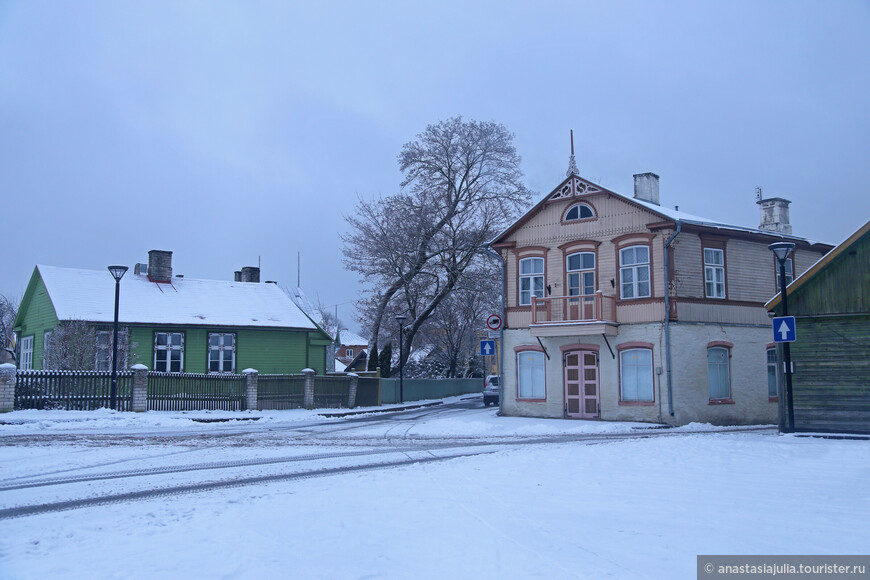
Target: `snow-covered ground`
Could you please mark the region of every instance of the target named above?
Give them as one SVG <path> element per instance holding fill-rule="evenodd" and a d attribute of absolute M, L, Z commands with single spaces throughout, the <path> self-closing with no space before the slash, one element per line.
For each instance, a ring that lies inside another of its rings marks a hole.
<path fill-rule="evenodd" d="M 111 413 L 18 412 L 0 416 L 0 509 L 35 501 L 55 501 L 51 489 L 5 490 L 15 483 L 41 478 L 158 466 L 179 467 L 204 461 L 291 456 L 350 449 L 366 438 L 417 442 L 435 439 L 506 440 L 483 454 L 426 462 L 439 451 L 392 451 L 421 461 L 401 467 L 281 481 L 131 501 L 0 520 L 0 579 L 58 578 L 186 578 L 695 578 L 697 554 L 866 554 L 870 543 L 870 442 L 781 436 L 772 432 L 731 432 L 698 425 L 642 439 L 584 440 L 529 445 L 514 443 L 523 437 L 641 433 L 650 425 L 501 418 L 491 408 L 456 412 L 434 412 L 415 421 L 393 424 L 377 421 L 348 430 L 348 419 L 323 420 L 307 410 L 248 414 L 216 413 Z M 104 495 L 124 488 L 123 478 L 75 484 L 77 497 Z M 314 445 L 292 427 L 316 424 L 329 437 Z M 172 485 L 179 474 L 148 476 L 150 486 Z M 224 445 L 214 435 L 255 428 L 246 439 L 230 435 Z M 196 422 L 190 419 L 226 419 L 259 416 L 258 421 Z M 149 434 L 182 433 L 188 436 L 149 442 Z M 122 438 L 129 433 L 140 433 L 135 446 Z M 40 442 L 42 434 L 69 435 Z M 356 459 L 344 457 L 341 465 L 353 465 Z"/>

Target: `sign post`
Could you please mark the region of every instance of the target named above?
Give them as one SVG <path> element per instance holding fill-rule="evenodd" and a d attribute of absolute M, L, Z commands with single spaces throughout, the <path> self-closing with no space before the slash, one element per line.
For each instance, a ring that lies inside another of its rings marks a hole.
<path fill-rule="evenodd" d="M 773 317 L 774 342 L 796 342 L 796 324 L 794 316 Z"/>
<path fill-rule="evenodd" d="M 498 314 L 493 314 L 488 317 L 486 322 L 487 326 L 490 330 L 495 331 L 501 329 L 503 322 L 501 316 L 497 315 Z"/>

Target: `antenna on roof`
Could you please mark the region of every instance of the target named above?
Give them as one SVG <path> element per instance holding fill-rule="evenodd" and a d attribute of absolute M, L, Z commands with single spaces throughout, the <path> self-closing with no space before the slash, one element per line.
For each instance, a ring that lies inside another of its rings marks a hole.
<path fill-rule="evenodd" d="M 761 187 L 757 187 L 755 188 L 756 194 L 756 202 L 758 202 L 762 201 L 762 189 Z"/>
<path fill-rule="evenodd" d="M 301 285 L 301 255 L 299 251 L 297 251 L 297 288 L 302 286 Z"/>
<path fill-rule="evenodd" d="M 578 174 L 577 166 L 576 165 L 574 151 L 573 130 L 570 130 L 571 152 L 569 160 L 569 167 L 566 174 L 568 177 Z"/>

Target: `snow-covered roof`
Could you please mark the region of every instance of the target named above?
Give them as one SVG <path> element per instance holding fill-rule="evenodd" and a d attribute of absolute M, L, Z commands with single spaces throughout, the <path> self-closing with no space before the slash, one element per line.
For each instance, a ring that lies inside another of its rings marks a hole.
<path fill-rule="evenodd" d="M 315 325 L 291 299 L 276 284 L 194 279 L 176 277 L 169 283 L 156 283 L 130 272 L 120 281 L 119 321 L 126 324 L 132 323 L 286 328 L 315 329 Z M 36 265 L 44 283 L 59 320 L 77 319 L 98 322 L 114 322 L 114 282 L 109 272 Z"/>
<path fill-rule="evenodd" d="M 307 297 L 301 287 L 295 287 L 288 291 L 291 299 L 307 316 L 313 320 L 319 320 L 319 316 L 317 310 Z"/>
<path fill-rule="evenodd" d="M 341 345 L 350 346 L 357 346 L 368 345 L 368 340 L 346 329 L 342 329 L 339 334 L 339 337 Z"/>
<path fill-rule="evenodd" d="M 662 216 L 666 219 L 704 227 L 757 234 L 801 241 L 813 245 L 817 244 L 830 245 L 823 242 L 778 232 L 749 227 L 730 224 L 691 214 L 641 199 L 624 195 L 595 184 L 576 175 L 571 175 L 554 190 L 531 208 L 522 216 L 491 240 L 489 244 L 494 244 L 514 230 L 530 216 L 536 212 L 562 188 L 564 183 L 572 179 L 592 185 L 598 194 L 608 194 L 650 210 Z M 573 198 L 579 201 L 587 196 Z M 560 196 L 560 199 L 573 199 L 568 197 Z"/>
<path fill-rule="evenodd" d="M 619 197 L 631 201 L 660 214 L 669 219 L 685 223 L 713 228 L 769 235 L 785 238 L 799 240 L 812 244 L 823 243 L 823 242 L 812 240 L 798 236 L 767 230 L 725 223 L 662 206 L 645 200 L 633 197 L 629 197 L 613 192 Z"/>

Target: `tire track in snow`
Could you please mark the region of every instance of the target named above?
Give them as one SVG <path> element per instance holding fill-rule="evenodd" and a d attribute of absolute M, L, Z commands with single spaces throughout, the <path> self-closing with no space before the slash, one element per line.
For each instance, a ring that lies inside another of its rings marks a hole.
<path fill-rule="evenodd" d="M 213 482 L 181 485 L 88 498 L 14 507 L 0 510 L 0 520 L 36 515 L 52 512 L 71 510 L 125 502 L 144 500 L 160 497 L 216 490 L 283 481 L 290 481 L 360 472 L 394 468 L 483 454 L 487 451 L 471 453 L 433 457 L 404 459 L 396 461 L 329 468 L 323 468 L 318 470 L 238 478 Z"/>

